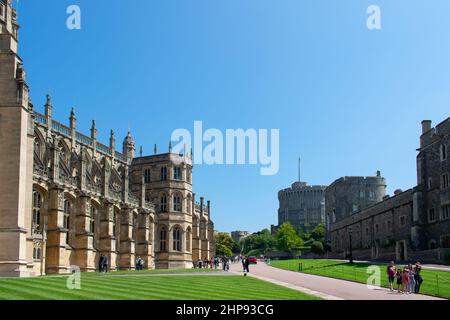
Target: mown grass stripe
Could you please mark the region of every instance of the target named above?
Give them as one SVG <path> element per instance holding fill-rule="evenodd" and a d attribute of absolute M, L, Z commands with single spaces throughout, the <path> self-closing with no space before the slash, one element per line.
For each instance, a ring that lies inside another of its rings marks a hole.
<path fill-rule="evenodd" d="M 172 276 L 153 276 L 149 277 L 141 276 L 114 277 L 96 276 L 83 276 L 81 278 L 81 290 L 70 290 L 66 288 L 67 277 L 46 277 L 26 279 L 0 279 L 0 299 L 66 299 L 70 300 L 91 299 L 168 299 L 191 300 L 206 299 L 215 300 L 224 299 L 239 300 L 260 299 L 264 300 L 297 299 L 311 299 L 311 297 L 299 292 L 256 279 L 239 276 L 219 276 L 197 275 L 176 277 Z"/>
<path fill-rule="evenodd" d="M 81 290 L 71 290 L 67 288 L 60 288 L 52 286 L 50 295 L 49 293 L 41 294 L 42 290 L 50 288 L 26 283 L 21 285 L 21 288 L 25 287 L 34 292 L 37 292 L 34 290 L 38 290 L 36 296 L 51 300 L 56 299 L 61 299 L 61 298 L 74 300 L 97 299 L 97 295 L 90 293 L 86 293 Z M 17 290 L 17 286 L 14 288 Z"/>
<path fill-rule="evenodd" d="M 148 288 L 142 287 L 146 284 L 141 282 L 140 285 L 132 288 L 133 292 L 131 294 L 138 298 L 141 297 L 142 299 L 155 298 L 153 299 L 164 298 L 168 298 L 166 297 L 174 292 L 167 289 L 170 289 L 162 285 L 159 289 L 153 285 L 152 287 Z M 93 282 L 90 287 L 104 288 L 106 289 L 127 288 L 126 290 L 130 291 L 130 284 L 125 283 L 122 285 L 116 281 L 109 283 L 103 285 L 98 282 Z M 193 293 L 192 297 L 195 298 L 195 296 Z"/>
<path fill-rule="evenodd" d="M 172 279 L 165 278 L 161 280 L 159 279 L 154 279 L 148 284 L 152 284 L 152 289 L 158 289 L 169 293 L 170 294 L 183 290 L 183 295 L 188 295 L 194 299 L 199 299 L 199 290 L 192 286 L 195 283 L 187 283 L 173 282 Z M 224 296 L 225 291 L 228 291 L 227 287 L 221 286 L 217 286 L 217 290 L 212 290 L 208 287 L 213 284 L 209 283 L 205 287 L 201 289 L 202 297 L 206 293 L 208 293 L 208 296 L 212 296 L 218 298 L 218 299 Z M 236 292 L 230 291 L 228 292 L 234 294 L 232 295 L 236 296 Z M 241 296 L 244 298 L 246 297 L 243 295 Z M 124 282 L 125 284 L 125 280 L 121 280 Z M 217 292 L 220 290 L 220 293 Z"/>

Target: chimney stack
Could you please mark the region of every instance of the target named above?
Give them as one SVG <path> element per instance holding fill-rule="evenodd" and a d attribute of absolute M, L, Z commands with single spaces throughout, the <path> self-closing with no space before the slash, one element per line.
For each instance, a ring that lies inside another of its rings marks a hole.
<path fill-rule="evenodd" d="M 426 120 L 422 121 L 422 134 L 424 134 L 429 131 L 431 130 L 432 121 L 430 120 Z"/>

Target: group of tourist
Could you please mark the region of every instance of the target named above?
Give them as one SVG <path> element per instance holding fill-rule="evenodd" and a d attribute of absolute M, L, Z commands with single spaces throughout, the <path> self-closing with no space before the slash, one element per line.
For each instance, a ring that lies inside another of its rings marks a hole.
<path fill-rule="evenodd" d="M 218 269 L 220 262 L 219 258 L 212 258 L 208 260 L 207 259 L 203 260 L 193 261 L 193 268 L 206 269 L 208 268 L 213 269 Z"/>
<path fill-rule="evenodd" d="M 402 268 L 396 267 L 394 261 L 391 261 L 387 268 L 387 274 L 390 286 L 391 292 L 395 291 L 395 282 L 397 285 L 397 289 L 398 293 L 410 294 L 414 293 L 417 294 L 420 292 L 420 288 L 423 282 L 423 277 L 422 279 L 421 272 L 422 268 L 420 262 L 416 262 L 414 266 L 410 263 Z"/>
<path fill-rule="evenodd" d="M 239 256 L 233 256 L 229 257 L 225 256 L 221 256 L 223 257 L 218 257 L 212 258 L 208 260 L 207 259 L 203 260 L 193 261 L 193 268 L 196 268 L 203 269 L 201 268 L 219 269 L 220 266 L 223 271 L 229 271 L 230 267 L 231 264 L 236 263 L 242 261 L 244 267 L 244 261 L 246 261 L 247 257 Z M 248 270 L 248 264 L 250 264 L 249 260 L 247 266 L 243 271 Z"/>
<path fill-rule="evenodd" d="M 229 271 L 230 266 L 231 265 L 229 264 L 234 262 L 234 257 L 229 258 L 229 257 L 224 256 L 222 257 L 218 257 L 212 258 L 208 260 L 207 259 L 203 260 L 193 261 L 193 268 L 206 269 L 204 268 L 217 269 L 221 266 L 219 265 L 222 264 L 222 270 L 225 271 Z"/>

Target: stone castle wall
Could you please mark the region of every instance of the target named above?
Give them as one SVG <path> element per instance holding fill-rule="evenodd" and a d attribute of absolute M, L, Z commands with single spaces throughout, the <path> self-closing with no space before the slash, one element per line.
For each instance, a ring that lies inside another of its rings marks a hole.
<path fill-rule="evenodd" d="M 279 225 L 288 222 L 295 226 L 310 229 L 320 224 L 325 222 L 325 216 L 324 193 L 326 186 L 310 186 L 303 182 L 298 182 L 293 184 L 291 188 L 281 190 L 278 194 L 279 205 L 278 214 L 278 221 Z"/>

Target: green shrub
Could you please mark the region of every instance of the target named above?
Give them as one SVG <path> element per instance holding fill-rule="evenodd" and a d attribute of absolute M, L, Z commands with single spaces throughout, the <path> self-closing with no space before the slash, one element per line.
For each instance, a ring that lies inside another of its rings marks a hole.
<path fill-rule="evenodd" d="M 323 254 L 324 252 L 324 247 L 322 243 L 323 242 L 315 241 L 311 246 L 311 251 L 316 254 Z"/>
<path fill-rule="evenodd" d="M 450 265 L 450 250 L 448 250 L 445 257 L 445 262 Z"/>

